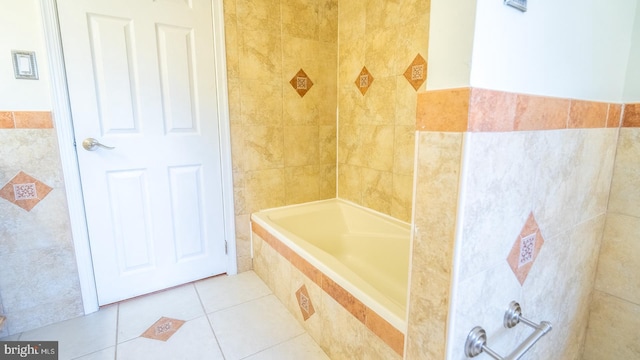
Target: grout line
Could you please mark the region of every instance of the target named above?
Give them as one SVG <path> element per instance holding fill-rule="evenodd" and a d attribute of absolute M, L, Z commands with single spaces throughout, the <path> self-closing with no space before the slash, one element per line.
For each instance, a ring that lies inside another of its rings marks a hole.
<path fill-rule="evenodd" d="M 119 316 L 120 318 L 119 311 L 120 303 L 119 303 L 115 306 L 117 306 L 116 311 L 116 319 L 115 336 L 114 355 L 114 360 L 117 360 L 118 351 L 119 343 L 118 345 L 119 329 Z"/>
<path fill-rule="evenodd" d="M 193 284 L 197 296 L 202 308 L 203 312 L 215 341 L 217 346 L 220 351 L 224 360 L 226 357 L 214 330 L 211 319 L 205 308 L 200 292 L 199 292 L 195 282 Z"/>

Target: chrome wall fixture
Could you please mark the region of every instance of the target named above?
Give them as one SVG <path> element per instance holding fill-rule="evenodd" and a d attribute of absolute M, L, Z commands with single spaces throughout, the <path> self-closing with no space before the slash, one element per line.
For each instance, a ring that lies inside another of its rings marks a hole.
<path fill-rule="evenodd" d="M 552 329 L 551 323 L 543 320 L 539 325 L 523 317 L 520 306 L 516 301 L 512 301 L 509 306 L 505 314 L 503 323 L 506 328 L 512 328 L 521 322 L 531 327 L 535 330 L 532 334 L 527 337 L 523 343 L 522 343 L 506 357 L 501 356 L 487 346 L 487 339 L 485 330 L 479 326 L 474 327 L 468 335 L 465 345 L 465 355 L 471 359 L 483 352 L 498 360 L 516 360 L 523 356 L 538 340 Z"/>

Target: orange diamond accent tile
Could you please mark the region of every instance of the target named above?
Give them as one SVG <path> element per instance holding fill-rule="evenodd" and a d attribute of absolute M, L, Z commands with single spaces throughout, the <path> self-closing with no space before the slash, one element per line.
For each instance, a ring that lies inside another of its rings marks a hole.
<path fill-rule="evenodd" d="M 521 285 L 524 283 L 538 255 L 541 248 L 544 243 L 544 239 L 541 233 L 538 225 L 532 212 L 517 238 L 508 256 L 507 261 Z"/>
<path fill-rule="evenodd" d="M 0 197 L 28 211 L 30 211 L 43 199 L 51 192 L 52 188 L 27 174 L 21 171 L 17 175 L 8 182 L 5 186 L 0 189 Z"/>
<path fill-rule="evenodd" d="M 312 303 L 305 284 L 301 288 L 296 291 L 296 297 L 304 319 L 305 321 L 312 316 L 315 312 L 315 310 Z"/>
<path fill-rule="evenodd" d="M 172 335 L 174 335 L 185 322 L 186 321 L 163 317 L 162 317 L 142 334 L 141 337 L 163 341 L 167 341 Z"/>
<path fill-rule="evenodd" d="M 419 89 L 422 84 L 426 81 L 427 73 L 427 63 L 425 59 L 419 54 L 418 54 L 414 60 L 404 73 L 404 76 L 409 82 L 416 91 Z"/>
<path fill-rule="evenodd" d="M 363 95 L 365 95 L 374 80 L 373 76 L 370 74 L 366 67 L 363 67 L 363 68 L 355 82 L 356 85 L 362 94 Z"/>
<path fill-rule="evenodd" d="M 304 71 L 301 68 L 296 75 L 292 78 L 290 82 L 289 82 L 296 91 L 301 97 L 305 97 L 304 96 L 314 84 Z"/>

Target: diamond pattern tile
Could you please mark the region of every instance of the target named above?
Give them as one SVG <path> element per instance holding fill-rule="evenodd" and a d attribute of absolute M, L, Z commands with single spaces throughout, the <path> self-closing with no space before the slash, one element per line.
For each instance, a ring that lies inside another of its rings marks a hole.
<path fill-rule="evenodd" d="M 522 230 L 516 239 L 508 256 L 507 261 L 521 285 L 524 283 L 539 253 L 541 248 L 544 243 L 544 239 L 541 233 L 538 225 L 532 212 L 528 218 Z"/>
<path fill-rule="evenodd" d="M 426 81 L 427 73 L 427 63 L 425 59 L 419 54 L 418 54 L 414 60 L 404 73 L 404 76 L 409 82 L 416 91 L 419 89 L 422 84 Z"/>
<path fill-rule="evenodd" d="M 355 82 L 355 84 L 363 95 L 365 95 L 374 80 L 373 76 L 371 75 L 365 66 L 361 71 L 357 78 Z"/>
<path fill-rule="evenodd" d="M 162 317 L 142 334 L 141 337 L 163 341 L 167 341 L 172 335 L 174 335 L 185 322 L 186 321 L 163 317 Z"/>
<path fill-rule="evenodd" d="M 292 86 L 300 96 L 300 97 L 304 97 L 305 95 L 311 88 L 314 84 L 305 72 L 301 68 L 296 75 L 291 79 L 290 83 Z"/>
<path fill-rule="evenodd" d="M 22 171 L 20 171 L 17 175 L 8 182 L 5 186 L 0 189 L 0 197 L 22 208 L 27 211 L 30 211 L 51 192 L 52 188 Z"/>
<path fill-rule="evenodd" d="M 301 288 L 296 291 L 296 297 L 304 319 L 305 321 L 312 316 L 315 312 L 315 310 L 312 303 L 305 284 Z"/>

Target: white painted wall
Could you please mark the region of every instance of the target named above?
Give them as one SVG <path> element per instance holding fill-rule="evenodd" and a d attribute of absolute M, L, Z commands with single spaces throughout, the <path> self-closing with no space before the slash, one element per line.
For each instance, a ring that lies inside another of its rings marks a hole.
<path fill-rule="evenodd" d="M 477 0 L 477 6 L 470 86 L 505 91 L 589 100 L 618 102 L 622 100 L 633 27 L 637 0 L 596 1 L 592 0 L 530 0 L 526 14 L 505 5 L 499 0 Z"/>
<path fill-rule="evenodd" d="M 471 62 L 476 6 L 476 0 L 460 0 L 456 1 L 446 0 L 431 0 L 431 11 L 429 40 L 427 90 L 432 90 L 450 88 L 466 87 L 470 86 Z"/>
<path fill-rule="evenodd" d="M 623 97 L 623 102 L 632 103 L 640 102 L 640 2 L 636 7 L 635 21 L 634 25 L 629 58 L 626 76 L 625 90 Z"/>
<path fill-rule="evenodd" d="M 35 0 L 0 0 L 0 110 L 43 110 L 47 111 L 51 109 L 47 56 L 46 57 L 39 1 Z M 11 52 L 11 50 L 36 51 L 37 64 L 39 73 L 39 80 L 15 80 Z"/>

